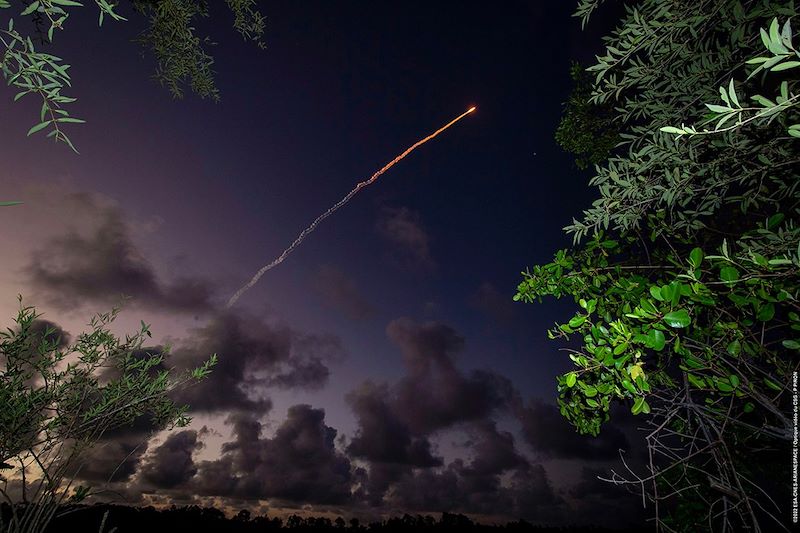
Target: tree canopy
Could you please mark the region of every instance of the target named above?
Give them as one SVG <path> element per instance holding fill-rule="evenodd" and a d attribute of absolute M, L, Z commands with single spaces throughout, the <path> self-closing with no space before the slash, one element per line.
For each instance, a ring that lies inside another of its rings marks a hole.
<path fill-rule="evenodd" d="M 30 94 L 40 97 L 42 103 L 39 119 L 28 131 L 28 136 L 49 128 L 48 136 L 65 143 L 77 152 L 63 128 L 65 124 L 85 122 L 69 114 L 68 105 L 77 99 L 61 93 L 72 85 L 68 70 L 70 65 L 57 55 L 40 51 L 41 47 L 49 48 L 57 34 L 56 30 L 64 30 L 69 16 L 84 4 L 73 0 L 26 0 L 19 4 L 10 0 L 0 0 L 0 14 L 12 13 L 22 19 L 23 24 L 15 23 L 13 16 L 9 16 L 0 33 L 0 69 L 9 86 L 15 87 L 14 102 Z M 199 37 L 195 25 L 198 19 L 209 15 L 209 0 L 131 0 L 129 4 L 138 15 L 147 19 L 147 25 L 137 40 L 153 54 L 156 60 L 154 79 L 164 86 L 177 98 L 182 97 L 186 86 L 202 98 L 219 99 L 219 92 L 214 81 L 213 58 L 207 51 L 213 43 L 208 36 Z M 265 27 L 265 19 L 256 6 L 256 0 L 226 0 L 226 4 L 234 17 L 233 26 L 242 37 L 264 47 L 262 39 Z M 110 18 L 117 23 L 129 20 L 118 12 L 118 3 L 110 3 L 106 0 L 93 0 L 98 10 L 98 26 Z"/>
<path fill-rule="evenodd" d="M 800 233 L 798 76 L 800 60 L 790 19 L 797 14 L 793 1 L 702 0 L 697 2 L 645 0 L 626 5 L 620 24 L 602 40 L 605 50 L 587 70 L 594 78 L 588 91 L 579 77 L 556 138 L 582 162 L 596 162 L 589 184 L 597 189 L 598 199 L 565 229 L 574 239 L 573 247 L 557 251 L 552 262 L 525 270 L 514 300 L 533 303 L 545 296 L 571 297 L 579 307 L 574 315 L 548 332 L 549 338 L 579 343 L 569 356 L 576 368 L 557 378 L 560 412 L 582 433 L 597 435 L 613 403 L 625 403 L 635 415 L 645 416 L 650 463 L 646 473 L 614 472 L 609 481 L 638 488 L 652 504 L 658 531 L 770 531 L 788 522 L 788 483 L 775 483 L 774 464 L 786 464 L 792 435 L 791 376 L 797 370 L 800 345 Z M 620 137 L 615 146 L 585 142 L 600 124 Z M 603 0 L 581 0 L 575 13 L 586 24 Z M 563 131 L 584 132 L 582 143 Z M 751 460 L 756 449 L 760 452 L 758 465 Z"/>

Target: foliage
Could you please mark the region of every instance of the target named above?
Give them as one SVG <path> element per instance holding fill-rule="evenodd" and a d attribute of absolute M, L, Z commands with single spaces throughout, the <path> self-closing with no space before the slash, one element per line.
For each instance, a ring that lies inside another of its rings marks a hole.
<path fill-rule="evenodd" d="M 151 48 L 158 62 L 155 79 L 168 88 L 175 97 L 183 97 L 182 85 L 187 82 L 195 93 L 204 98 L 209 97 L 215 100 L 219 100 L 219 94 L 214 82 L 212 70 L 213 59 L 202 46 L 213 44 L 208 37 L 202 40 L 196 36 L 193 20 L 197 17 L 208 17 L 208 0 L 160 0 L 156 2 L 149 0 L 133 0 L 135 8 L 149 17 L 149 27 L 140 37 L 140 42 Z M 264 30 L 264 18 L 255 8 L 255 0 L 226 0 L 235 17 L 234 27 L 243 37 L 255 41 L 262 49 L 264 45 L 260 39 Z"/>
<path fill-rule="evenodd" d="M 151 49 L 157 61 L 155 79 L 168 88 L 175 97 L 183 96 L 183 85 L 188 84 L 195 93 L 204 98 L 220 99 L 211 68 L 214 61 L 202 46 L 212 43 L 207 37 L 201 41 L 193 25 L 196 17 L 208 15 L 207 0 L 131 0 L 136 11 L 147 17 L 150 26 L 140 34 L 139 41 Z M 8 84 L 18 90 L 15 101 L 28 94 L 36 94 L 43 100 L 39 122 L 29 129 L 28 136 L 51 126 L 48 136 L 63 142 L 77 152 L 72 143 L 61 127 L 65 123 L 80 123 L 85 121 L 70 116 L 64 105 L 77 99 L 60 94 L 63 89 L 72 85 L 67 71 L 70 66 L 57 56 L 36 51 L 31 36 L 14 29 L 14 18 L 9 18 L 7 29 L 0 31 L 0 67 Z M 84 6 L 75 0 L 27 0 L 19 16 L 28 18 L 38 29 L 43 23 L 47 26 L 46 37 L 41 35 L 43 43 L 52 44 L 55 30 L 63 30 L 71 10 Z M 233 27 L 246 39 L 254 41 L 263 49 L 264 18 L 255 6 L 256 0 L 225 0 L 234 17 Z M 128 20 L 116 11 L 117 3 L 111 4 L 106 0 L 93 0 L 99 10 L 98 23 L 101 27 L 106 17 L 119 21 Z M 11 8 L 12 4 L 7 0 L 0 0 L 0 10 Z"/>
<path fill-rule="evenodd" d="M 693 2 L 646 0 L 627 6 L 622 24 L 604 39 L 605 51 L 587 71 L 595 73 L 590 103 L 612 106 L 622 142 L 596 168 L 590 184 L 598 188 L 599 198 L 565 230 L 575 238 L 573 248 L 558 251 L 552 262 L 525 271 L 514 300 L 532 302 L 545 296 L 572 297 L 580 310 L 548 332 L 549 337 L 570 341 L 574 370 L 558 378 L 559 410 L 580 432 L 597 436 L 613 402 L 628 404 L 633 414 L 645 416 L 650 460 L 647 475 L 614 473 L 610 481 L 639 487 L 654 505 L 656 524 L 665 531 L 768 531 L 788 518 L 779 498 L 763 489 L 748 455 L 757 450 L 787 447 L 792 435 L 789 386 L 800 349 L 800 196 L 797 192 L 800 144 L 797 137 L 797 65 L 790 18 L 796 13 L 793 1 L 707 1 Z M 576 14 L 586 19 L 602 0 L 582 0 Z M 715 124 L 709 131 L 674 124 Z M 750 93 L 754 105 L 740 105 Z M 775 90 L 775 99 L 759 95 Z M 700 104 L 721 98 L 724 104 Z"/>
<path fill-rule="evenodd" d="M 12 516 L 7 526 L 7 532 L 39 531 L 44 528 L 63 502 L 81 500 L 91 493 L 88 487 L 72 487 L 73 481 L 84 454 L 108 431 L 131 424 L 140 417 L 149 416 L 155 429 L 187 426 L 191 419 L 186 416 L 187 406 L 178 406 L 169 397 L 170 392 L 207 376 L 217 361 L 215 354 L 199 367 L 179 374 L 164 367 L 164 356 L 150 353 L 141 348 L 146 336 L 151 336 L 148 326 L 142 322 L 141 331 L 122 342 L 108 330 L 121 308 L 116 307 L 110 313 L 99 314 L 91 320 L 92 332 L 79 335 L 73 344 L 63 347 L 60 338 L 53 338 L 54 330 L 50 327 L 41 335 L 34 327 L 38 315 L 33 308 L 21 306 L 16 321 L 18 329 L 0 333 L 0 432 L 0 465 L 7 469 L 16 466 L 15 474 L 21 478 L 23 486 L 31 484 L 29 470 L 33 467 L 39 476 L 34 495 L 36 505 Z M 9 504 L 8 480 L 0 477 L 3 486 L 0 493 Z"/>
<path fill-rule="evenodd" d="M 564 115 L 555 133 L 555 139 L 563 149 L 574 154 L 578 168 L 585 169 L 605 160 L 611 151 L 620 140 L 618 129 L 613 121 L 613 108 L 610 104 L 596 105 L 589 102 L 592 89 L 592 76 L 577 63 L 573 63 L 570 69 L 570 76 L 575 86 L 566 103 Z"/>

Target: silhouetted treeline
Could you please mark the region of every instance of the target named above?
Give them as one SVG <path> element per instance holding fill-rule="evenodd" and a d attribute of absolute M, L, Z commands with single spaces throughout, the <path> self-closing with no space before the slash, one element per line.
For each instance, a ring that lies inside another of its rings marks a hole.
<path fill-rule="evenodd" d="M 524 520 L 510 522 L 505 525 L 487 525 L 476 523 L 462 514 L 443 513 L 438 520 L 429 515 L 407 515 L 382 521 L 363 523 L 354 518 L 301 517 L 297 515 L 290 515 L 284 520 L 276 517 L 260 516 L 253 517 L 249 511 L 243 510 L 232 518 L 227 518 L 220 509 L 195 506 L 179 507 L 174 506 L 164 509 L 101 504 L 91 505 L 77 505 L 64 507 L 47 529 L 47 533 L 74 531 L 93 533 L 99 532 L 104 513 L 109 512 L 102 533 L 108 533 L 116 527 L 115 533 L 141 533 L 145 531 L 212 531 L 219 533 L 267 532 L 287 529 L 298 532 L 309 531 L 340 531 L 368 533 L 420 532 L 499 532 L 562 533 L 633 533 L 635 530 L 611 529 L 590 526 L 560 527 L 536 526 Z M 0 516 L 6 525 L 11 516 L 11 508 L 6 502 L 0 505 Z M 18 513 L 24 508 L 19 506 Z"/>

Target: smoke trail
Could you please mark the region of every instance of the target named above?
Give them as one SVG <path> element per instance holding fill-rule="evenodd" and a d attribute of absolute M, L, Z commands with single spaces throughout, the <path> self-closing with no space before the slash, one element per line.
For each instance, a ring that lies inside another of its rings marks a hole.
<path fill-rule="evenodd" d="M 416 142 L 376 172 L 367 180 L 360 182 L 347 195 L 317 218 L 305 229 L 299 235 L 291 245 L 287 248 L 274 260 L 260 269 L 249 282 L 239 289 L 228 301 L 226 308 L 230 308 L 244 293 L 255 285 L 264 273 L 281 263 L 305 238 L 309 234 L 326 218 L 349 201 L 359 190 L 371 184 L 380 176 L 418 147 L 434 138 L 477 108 L 472 107 L 429 135 Z"/>

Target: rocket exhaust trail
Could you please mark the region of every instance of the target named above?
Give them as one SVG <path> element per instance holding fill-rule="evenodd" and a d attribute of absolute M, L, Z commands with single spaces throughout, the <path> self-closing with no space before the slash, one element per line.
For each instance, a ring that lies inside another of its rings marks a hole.
<path fill-rule="evenodd" d="M 418 147 L 433 139 L 476 109 L 474 106 L 432 133 L 416 142 L 376 172 L 368 179 L 357 184 L 347 195 L 318 217 L 305 229 L 298 236 L 292 244 L 270 263 L 264 266 L 254 275 L 250 281 L 239 289 L 227 302 L 226 308 L 231 308 L 242 295 L 256 284 L 265 273 L 281 263 L 322 221 L 348 202 L 358 191 L 374 182 L 379 177 L 397 163 L 403 159 Z"/>

